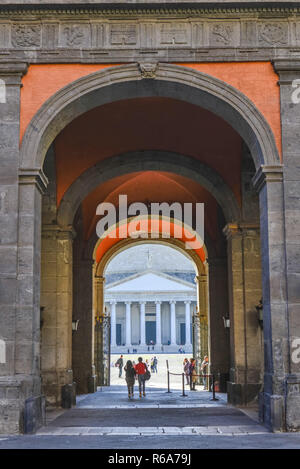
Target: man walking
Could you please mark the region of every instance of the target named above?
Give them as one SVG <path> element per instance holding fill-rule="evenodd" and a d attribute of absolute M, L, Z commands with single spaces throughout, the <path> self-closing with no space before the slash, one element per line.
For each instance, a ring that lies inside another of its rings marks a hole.
<path fill-rule="evenodd" d="M 140 399 L 142 396 L 142 392 L 144 397 L 146 396 L 145 391 L 145 374 L 147 370 L 147 366 L 143 361 L 142 357 L 139 357 L 138 359 L 138 363 L 139 364 L 135 365 L 135 370 L 137 374 L 138 378 L 139 388 L 139 395 Z"/>
<path fill-rule="evenodd" d="M 116 366 L 120 367 L 119 368 L 119 379 L 122 375 L 123 363 L 123 356 L 122 354 L 118 360 L 117 359 Z"/>

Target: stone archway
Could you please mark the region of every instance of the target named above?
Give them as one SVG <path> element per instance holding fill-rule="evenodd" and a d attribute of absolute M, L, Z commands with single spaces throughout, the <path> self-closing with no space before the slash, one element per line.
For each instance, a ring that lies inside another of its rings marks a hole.
<path fill-rule="evenodd" d="M 94 318 L 104 313 L 104 299 L 105 271 L 108 265 L 112 260 L 116 256 L 128 248 L 142 244 L 155 244 L 168 246 L 177 250 L 191 261 L 195 269 L 195 280 L 197 288 L 197 313 L 198 317 L 195 321 L 195 332 L 196 336 L 193 348 L 194 353 L 197 360 L 198 372 L 200 372 L 200 359 L 209 354 L 210 343 L 209 336 L 209 300 L 208 283 L 209 267 L 207 261 L 202 262 L 198 254 L 192 249 L 187 250 L 184 242 L 179 239 L 173 238 L 166 239 L 161 236 L 157 239 L 136 239 L 128 238 L 120 240 L 104 253 L 100 260 L 97 263 L 96 256 L 97 250 L 102 240 L 99 240 L 95 245 L 93 257 L 94 261 L 93 272 L 93 314 Z M 95 360 L 95 366 L 97 374 L 100 371 Z M 94 327 L 92 328 L 91 335 L 93 342 L 93 338 Z M 102 342 L 97 339 L 96 343 Z"/>
<path fill-rule="evenodd" d="M 25 133 L 21 149 L 20 187 L 19 198 L 21 205 L 19 223 L 19 242 L 29 248 L 33 256 L 33 271 L 28 274 L 20 289 L 20 297 L 31 281 L 35 293 L 32 297 L 32 321 L 36 317 L 39 292 L 39 283 L 40 271 L 38 261 L 39 257 L 40 211 L 40 191 L 46 182 L 41 170 L 46 152 L 56 135 L 74 118 L 92 108 L 108 102 L 118 101 L 124 97 L 159 96 L 176 97 L 210 110 L 225 119 L 242 137 L 249 147 L 257 172 L 255 183 L 260 193 L 261 235 L 263 251 L 263 288 L 266 360 L 265 367 L 265 385 L 263 397 L 263 410 L 265 421 L 274 428 L 275 419 L 280 429 L 284 424 L 285 396 L 283 390 L 282 371 L 277 360 L 278 350 L 284 350 L 284 345 L 289 336 L 287 322 L 280 319 L 280 310 L 286 310 L 285 294 L 287 285 L 281 285 L 281 294 L 279 298 L 274 277 L 274 264 L 277 276 L 284 275 L 285 267 L 283 204 L 282 169 L 273 135 L 268 124 L 249 99 L 232 87 L 210 76 L 180 66 L 160 64 L 155 68 L 151 79 L 146 79 L 137 64 L 116 67 L 87 76 L 69 85 L 57 93 L 45 103 L 32 120 Z M 35 220 L 34 229 L 30 237 L 22 231 L 22 217 L 29 214 Z M 244 226 L 238 222 L 234 227 L 230 225 L 230 236 L 236 235 L 244 242 L 243 234 Z M 71 235 L 64 233 L 60 226 L 58 231 L 63 233 L 63 240 L 70 241 Z M 278 266 L 277 258 L 282 258 L 283 262 Z M 248 227 L 249 232 L 255 227 Z M 36 356 L 38 362 L 38 350 Z"/>

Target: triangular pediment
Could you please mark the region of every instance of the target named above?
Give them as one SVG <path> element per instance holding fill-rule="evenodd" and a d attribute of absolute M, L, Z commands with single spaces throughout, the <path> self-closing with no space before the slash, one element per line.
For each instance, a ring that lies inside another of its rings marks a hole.
<path fill-rule="evenodd" d="M 157 292 L 195 292 L 195 287 L 187 282 L 181 280 L 177 280 L 168 276 L 164 274 L 149 271 L 136 275 L 135 275 L 130 278 L 117 282 L 113 285 L 106 287 L 106 293 L 129 292 L 141 292 L 139 291 L 150 292 L 154 291 Z"/>

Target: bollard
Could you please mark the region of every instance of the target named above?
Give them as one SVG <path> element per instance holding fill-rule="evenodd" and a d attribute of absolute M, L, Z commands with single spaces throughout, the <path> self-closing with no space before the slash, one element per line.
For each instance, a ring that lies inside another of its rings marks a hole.
<path fill-rule="evenodd" d="M 170 393 L 170 381 L 169 374 L 169 370 L 167 370 L 167 379 L 168 389 L 167 393 Z"/>
<path fill-rule="evenodd" d="M 184 381 L 185 375 L 186 374 L 182 373 L 182 397 L 187 397 L 187 395 L 185 393 L 185 385 Z"/>
<path fill-rule="evenodd" d="M 212 376 L 212 387 L 213 397 L 209 400 L 214 401 L 218 401 L 219 399 L 215 397 L 215 383 L 214 374 L 210 375 Z"/>

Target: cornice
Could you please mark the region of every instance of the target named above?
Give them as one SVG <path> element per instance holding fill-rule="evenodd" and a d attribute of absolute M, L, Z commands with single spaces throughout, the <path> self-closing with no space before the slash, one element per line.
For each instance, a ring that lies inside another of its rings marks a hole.
<path fill-rule="evenodd" d="M 222 4 L 222 6 L 198 5 L 194 5 L 187 7 L 176 4 L 167 6 L 151 5 L 144 4 L 139 6 L 126 4 L 126 6 L 111 4 L 108 9 L 107 5 L 82 7 L 78 6 L 71 7 L 63 5 L 42 6 L 23 5 L 25 6 L 0 5 L 0 17 L 35 17 L 39 16 L 44 18 L 56 16 L 85 17 L 117 17 L 158 16 L 166 16 L 197 17 L 208 14 L 217 15 L 245 15 L 262 16 L 266 17 L 271 16 L 279 17 L 286 16 L 292 16 L 300 14 L 300 4 L 296 6 L 291 5 L 289 6 L 243 6 L 242 4 L 238 6 Z"/>

